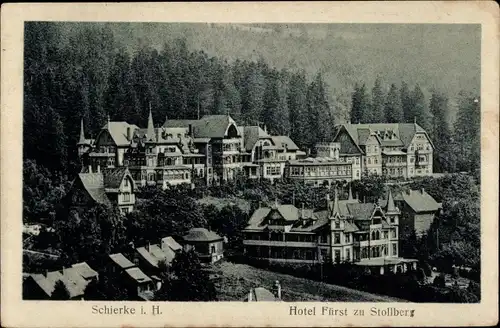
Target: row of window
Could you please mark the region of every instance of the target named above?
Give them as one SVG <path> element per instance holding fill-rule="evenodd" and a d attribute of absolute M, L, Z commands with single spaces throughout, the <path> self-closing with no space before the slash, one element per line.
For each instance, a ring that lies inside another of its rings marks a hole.
<path fill-rule="evenodd" d="M 266 175 L 281 175 L 281 167 L 279 166 L 267 166 L 266 169 Z"/>

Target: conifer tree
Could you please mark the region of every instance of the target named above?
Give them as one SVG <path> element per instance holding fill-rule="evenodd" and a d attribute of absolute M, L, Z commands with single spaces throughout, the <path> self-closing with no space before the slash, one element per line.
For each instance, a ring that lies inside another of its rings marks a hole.
<path fill-rule="evenodd" d="M 368 97 L 366 93 L 366 88 L 365 84 L 360 86 L 356 83 L 354 94 L 353 92 L 352 98 L 351 119 L 351 123 L 355 124 L 358 123 L 369 123 L 369 102 Z"/>
<path fill-rule="evenodd" d="M 454 125 L 454 151 L 458 154 L 457 169 L 461 171 L 472 171 L 479 170 L 480 166 L 480 104 L 480 100 L 472 94 L 464 92 L 459 93 L 459 108 L 456 121 Z"/>
<path fill-rule="evenodd" d="M 403 115 L 404 117 L 404 122 L 405 122 L 409 123 L 414 121 L 412 105 L 412 100 L 410 92 L 407 83 L 403 81 L 401 86 L 400 93 L 400 97 Z"/>
<path fill-rule="evenodd" d="M 450 152 L 451 138 L 451 133 L 449 125 L 449 121 L 448 98 L 443 94 L 436 92 L 434 92 L 431 97 L 429 108 L 432 114 L 432 129 L 428 131 L 435 147 L 434 156 L 434 168 L 438 171 L 454 171 L 454 162 L 453 158 L 456 156 Z"/>
<path fill-rule="evenodd" d="M 431 119 L 428 107 L 427 106 L 424 95 L 419 85 L 417 84 L 414 89 L 411 96 L 411 101 L 413 118 L 415 122 L 421 126 L 424 130 L 429 131 L 431 130 Z"/>
<path fill-rule="evenodd" d="M 288 105 L 290 113 L 290 117 L 291 131 L 290 136 L 300 147 L 305 146 L 306 142 L 306 136 L 308 132 L 307 105 L 307 85 L 304 71 L 292 74 L 290 81 L 290 86 L 288 92 Z"/>
<path fill-rule="evenodd" d="M 70 294 L 65 284 L 60 280 L 59 280 L 55 283 L 54 288 L 51 297 L 52 300 L 69 300 L 70 298 Z"/>
<path fill-rule="evenodd" d="M 392 84 L 386 98 L 385 106 L 384 111 L 385 109 L 385 117 L 387 123 L 397 123 L 404 122 L 403 112 L 401 103 L 401 99 L 400 94 L 396 85 Z"/>
<path fill-rule="evenodd" d="M 384 107 L 385 99 L 381 78 L 377 77 L 375 81 L 374 87 L 372 89 L 372 103 L 370 115 L 370 123 L 379 123 L 386 122 Z"/>

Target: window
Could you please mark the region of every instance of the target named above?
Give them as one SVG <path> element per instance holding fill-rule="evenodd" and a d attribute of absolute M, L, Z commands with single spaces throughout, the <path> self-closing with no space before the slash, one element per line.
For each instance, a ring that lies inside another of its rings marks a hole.
<path fill-rule="evenodd" d="M 388 254 L 388 247 L 386 246 L 383 247 L 383 252 L 384 256 L 387 256 Z"/>
<path fill-rule="evenodd" d="M 390 218 L 390 223 L 393 224 L 395 223 L 395 219 L 392 215 Z"/>
<path fill-rule="evenodd" d="M 130 193 L 124 193 L 123 196 L 123 201 L 125 202 L 129 202 L 130 200 Z"/>
<path fill-rule="evenodd" d="M 340 263 L 341 259 L 341 255 L 340 250 L 335 250 L 335 261 L 336 263 Z"/>
<path fill-rule="evenodd" d="M 356 173 L 356 177 L 359 177 L 360 175 L 359 170 L 357 170 Z"/>
<path fill-rule="evenodd" d="M 129 183 L 127 177 L 124 181 L 124 187 L 128 187 L 129 185 Z"/>
<path fill-rule="evenodd" d="M 356 157 L 355 163 L 359 165 L 359 159 L 360 158 Z"/>
<path fill-rule="evenodd" d="M 212 254 L 216 253 L 216 250 L 215 245 L 211 245 L 210 252 L 210 254 Z"/>
<path fill-rule="evenodd" d="M 350 249 L 346 249 L 346 261 L 350 261 Z"/>
<path fill-rule="evenodd" d="M 392 229 L 391 232 L 391 238 L 395 238 L 393 239 L 397 238 L 397 233 L 396 229 Z"/>
<path fill-rule="evenodd" d="M 337 220 L 335 222 L 335 229 L 340 229 L 340 222 L 341 221 Z"/>
<path fill-rule="evenodd" d="M 334 244 L 340 244 L 341 242 L 340 237 L 340 233 L 336 232 L 335 234 L 334 232 Z"/>
<path fill-rule="evenodd" d="M 383 234 L 383 239 L 388 239 L 388 231 L 384 231 Z"/>
<path fill-rule="evenodd" d="M 346 243 L 350 243 L 350 234 L 345 234 L 345 241 Z"/>
<path fill-rule="evenodd" d="M 154 181 L 154 175 L 155 174 L 152 173 L 148 174 L 148 181 Z"/>
<path fill-rule="evenodd" d="M 397 245 L 398 244 L 394 243 L 392 245 L 392 255 L 397 256 Z"/>
<path fill-rule="evenodd" d="M 327 238 L 327 236 L 325 235 L 320 235 L 320 243 L 324 244 L 328 243 Z"/>

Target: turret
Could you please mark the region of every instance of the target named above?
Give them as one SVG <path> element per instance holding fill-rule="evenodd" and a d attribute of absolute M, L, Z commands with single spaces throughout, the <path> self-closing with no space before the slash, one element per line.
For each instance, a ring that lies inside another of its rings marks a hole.
<path fill-rule="evenodd" d="M 84 126 L 83 122 L 83 118 L 82 117 L 81 122 L 80 134 L 79 138 L 78 145 L 83 144 L 85 144 L 86 140 L 85 142 Z"/>
<path fill-rule="evenodd" d="M 146 141 L 156 141 L 156 138 L 154 128 L 153 120 L 152 115 L 151 108 L 150 108 L 148 120 L 147 133 L 148 140 Z"/>

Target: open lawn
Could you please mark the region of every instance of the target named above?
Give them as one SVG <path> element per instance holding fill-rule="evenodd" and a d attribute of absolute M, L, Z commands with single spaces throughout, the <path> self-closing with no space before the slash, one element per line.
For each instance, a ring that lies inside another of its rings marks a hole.
<path fill-rule="evenodd" d="M 282 288 L 282 299 L 285 301 L 319 301 L 342 302 L 407 302 L 403 300 L 386 296 L 378 295 L 352 289 L 340 286 L 322 283 L 311 280 L 265 270 L 242 264 L 237 264 L 229 262 L 223 262 L 214 266 L 215 281 L 219 296 L 219 300 L 224 301 L 242 301 L 250 289 L 256 287 L 264 287 L 272 291 L 272 285 L 276 280 L 280 281 Z"/>

